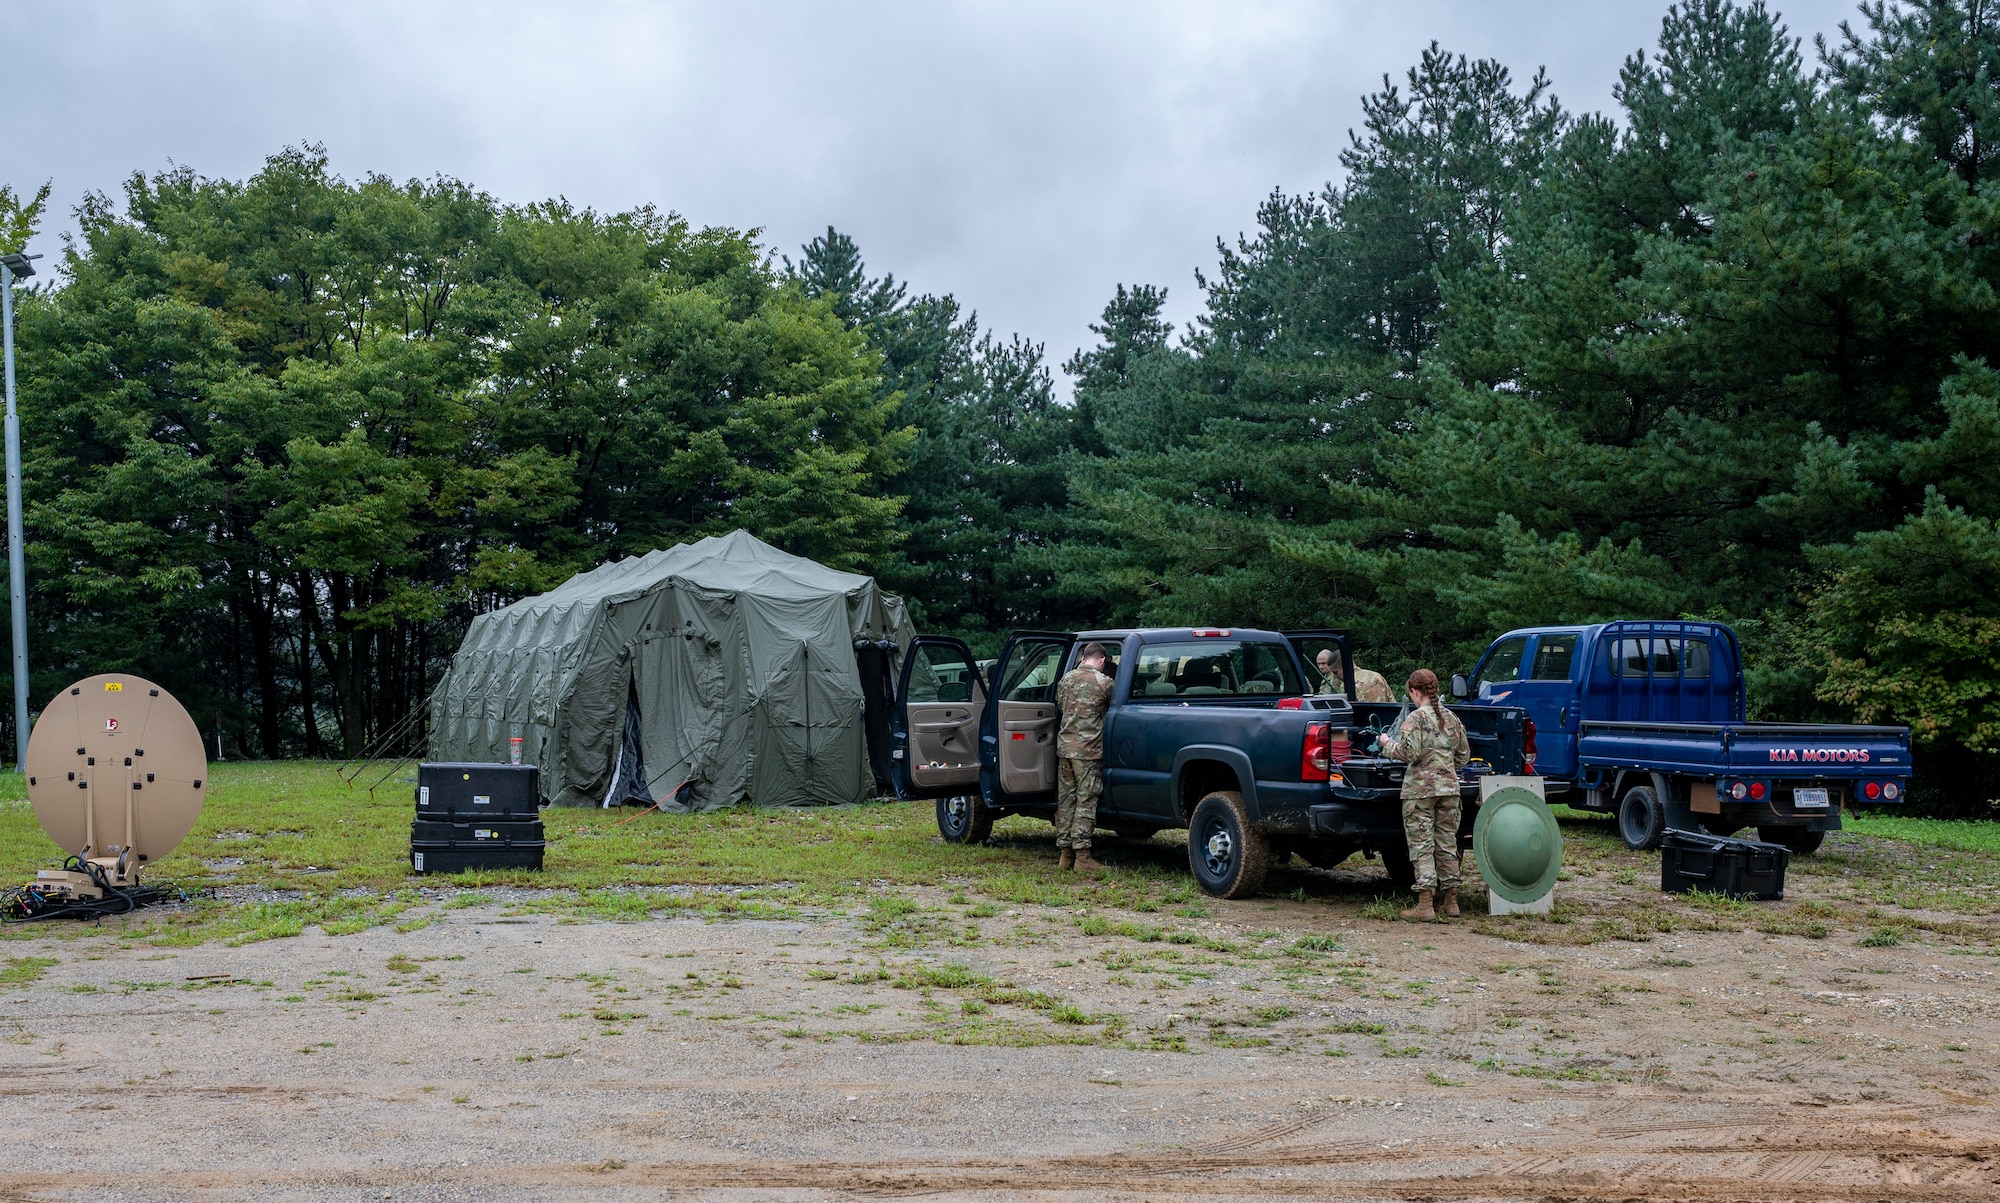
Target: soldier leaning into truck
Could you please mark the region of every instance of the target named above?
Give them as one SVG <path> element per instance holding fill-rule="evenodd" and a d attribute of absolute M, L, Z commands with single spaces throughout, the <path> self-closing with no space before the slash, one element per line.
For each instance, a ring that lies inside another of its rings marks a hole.
<path fill-rule="evenodd" d="M 1400 913 L 1403 920 L 1432 921 L 1441 913 L 1451 918 L 1460 915 L 1456 894 L 1460 879 L 1457 839 L 1461 818 L 1458 771 L 1470 762 L 1469 743 L 1461 720 L 1441 705 L 1437 676 L 1430 670 L 1420 668 L 1411 674 L 1405 686 L 1413 708 L 1394 736 L 1386 735 L 1381 740 L 1384 753 L 1408 764 L 1401 791 L 1406 841 L 1415 874 L 1416 904 Z"/>
<path fill-rule="evenodd" d="M 1355 682 L 1355 701 L 1393 703 L 1395 699 L 1386 679 L 1379 673 L 1356 666 L 1354 670 Z M 1323 649 L 1315 659 L 1321 681 L 1316 692 L 1322 694 L 1344 694 L 1344 684 L 1341 679 L 1335 654 L 1331 649 Z"/>
<path fill-rule="evenodd" d="M 1090 855 L 1098 803 L 1102 793 L 1103 730 L 1112 692 L 1112 679 L 1103 672 L 1107 657 L 1103 646 L 1093 642 L 1082 649 L 1076 667 L 1059 681 L 1055 697 L 1060 716 L 1058 740 L 1058 807 L 1055 821 L 1060 868 L 1096 873 L 1102 866 Z"/>

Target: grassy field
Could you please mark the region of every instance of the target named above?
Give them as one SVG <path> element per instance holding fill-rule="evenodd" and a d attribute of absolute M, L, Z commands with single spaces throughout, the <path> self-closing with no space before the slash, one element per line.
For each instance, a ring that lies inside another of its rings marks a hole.
<path fill-rule="evenodd" d="M 938 839 L 930 803 L 891 803 L 812 810 L 736 810 L 695 816 L 571 809 L 544 811 L 548 846 L 545 869 L 421 877 L 408 870 L 410 785 L 394 779 L 370 793 L 349 787 L 325 762 L 256 762 L 212 765 L 212 794 L 192 835 L 152 870 L 150 881 L 176 883 L 196 895 L 229 886 L 228 897 L 117 922 L 122 936 L 166 944 L 285 937 L 317 924 L 335 933 L 385 923 L 414 924 L 447 893 L 522 886 L 537 893 L 509 896 L 519 908 L 630 918 L 674 909 L 722 915 L 784 914 L 817 909 L 866 912 L 890 928 L 919 922 L 899 899 L 907 887 L 946 887 L 1003 903 L 1200 917 L 1210 905 L 1187 876 L 1184 844 L 1170 832 L 1142 842 L 1105 839 L 1098 850 L 1111 869 L 1097 882 L 1054 873 L 1051 828 L 1033 819 L 1004 820 L 987 846 L 951 846 Z M 1900 922 L 1882 908 L 1918 908 L 1985 917 L 2000 910 L 2000 824 L 1943 822 L 1870 815 L 1849 818 L 1849 831 L 1818 856 L 1794 861 L 1793 880 L 1824 900 L 1805 922 L 1885 928 Z M 1559 808 L 1567 841 L 1565 879 L 1637 887 L 1658 860 L 1626 851 L 1605 819 Z M 34 820 L 20 776 L 0 773 L 0 881 L 25 880 L 62 857 Z M 1399 904 L 1374 869 L 1334 877 L 1296 867 L 1275 871 L 1266 894 L 1356 907 L 1363 918 L 1389 918 Z M 1710 913 L 1638 891 L 1631 909 L 1577 925 L 1559 913 L 1551 938 L 1622 938 Z"/>

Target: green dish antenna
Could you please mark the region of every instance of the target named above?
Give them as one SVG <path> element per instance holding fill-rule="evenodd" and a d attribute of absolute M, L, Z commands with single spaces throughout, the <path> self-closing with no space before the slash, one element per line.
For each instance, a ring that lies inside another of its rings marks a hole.
<path fill-rule="evenodd" d="M 1473 834 L 1473 847 L 1478 868 L 1495 895 L 1515 904 L 1533 903 L 1551 892 L 1561 868 L 1562 840 L 1559 825 L 1547 803 L 1530 790 L 1516 785 L 1497 789 L 1481 803 Z"/>

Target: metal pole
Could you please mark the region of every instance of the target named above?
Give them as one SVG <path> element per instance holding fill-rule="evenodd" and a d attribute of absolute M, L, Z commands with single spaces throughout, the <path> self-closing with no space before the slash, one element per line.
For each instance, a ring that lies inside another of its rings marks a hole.
<path fill-rule="evenodd" d="M 4 327 L 5 442 L 5 464 L 14 697 L 17 741 L 16 773 L 23 772 L 29 737 L 25 580 L 22 513 L 20 435 L 16 399 L 13 304 L 14 273 L 8 265 L 0 263 L 0 327 Z"/>

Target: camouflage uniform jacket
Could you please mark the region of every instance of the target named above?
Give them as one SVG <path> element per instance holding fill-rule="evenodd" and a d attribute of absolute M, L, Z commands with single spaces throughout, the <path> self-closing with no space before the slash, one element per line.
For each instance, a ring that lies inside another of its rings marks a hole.
<path fill-rule="evenodd" d="M 1457 771 L 1470 762 L 1469 744 L 1462 722 L 1450 711 L 1442 711 L 1442 721 L 1430 705 L 1415 706 L 1401 724 L 1396 742 L 1387 750 L 1389 755 L 1411 765 L 1405 773 L 1401 794 L 1404 798 L 1457 796 L 1459 791 Z"/>
<path fill-rule="evenodd" d="M 1098 760 L 1103 758 L 1103 731 L 1113 685 L 1111 678 L 1095 670 L 1078 667 L 1061 678 L 1056 690 L 1056 702 L 1061 715 L 1057 752 L 1062 757 Z"/>
<path fill-rule="evenodd" d="M 1381 674 L 1364 668 L 1356 667 L 1354 671 L 1357 701 L 1375 703 L 1395 702 L 1394 694 L 1386 679 Z"/>

